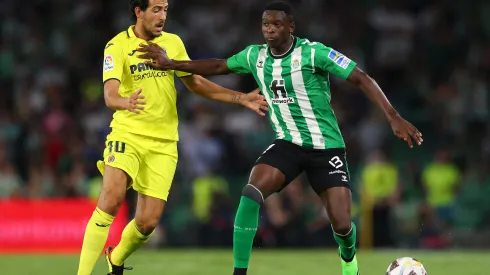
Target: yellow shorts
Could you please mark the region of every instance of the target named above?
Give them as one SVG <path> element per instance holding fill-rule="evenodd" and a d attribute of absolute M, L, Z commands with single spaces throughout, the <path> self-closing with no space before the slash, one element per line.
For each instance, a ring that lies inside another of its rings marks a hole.
<path fill-rule="evenodd" d="M 175 172 L 178 159 L 177 142 L 168 140 L 160 139 L 119 131 L 113 131 L 107 136 L 106 145 L 104 152 L 104 160 L 98 161 L 97 166 L 102 175 L 104 174 L 104 164 L 113 167 L 118 168 L 124 171 L 131 177 L 132 181 L 131 185 L 134 190 L 145 195 L 165 200 L 167 200 Z"/>

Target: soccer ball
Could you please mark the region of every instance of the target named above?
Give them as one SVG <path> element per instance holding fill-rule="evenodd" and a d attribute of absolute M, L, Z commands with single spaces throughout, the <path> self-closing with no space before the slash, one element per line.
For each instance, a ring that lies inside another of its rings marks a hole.
<path fill-rule="evenodd" d="M 396 260 L 391 263 L 388 268 L 386 272 L 386 275 L 427 275 L 427 273 L 423 265 L 417 260 L 413 258 L 409 257 L 404 257 Z"/>

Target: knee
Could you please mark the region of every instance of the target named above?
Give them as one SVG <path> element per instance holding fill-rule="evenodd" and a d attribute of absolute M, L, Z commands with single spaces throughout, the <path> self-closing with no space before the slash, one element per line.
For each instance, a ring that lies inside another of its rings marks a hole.
<path fill-rule="evenodd" d="M 126 191 L 126 187 L 121 185 L 121 180 L 118 178 L 110 178 L 108 175 L 104 180 L 104 181 L 100 195 L 97 204 L 98 208 L 114 216 L 116 215 L 118 211 L 125 199 Z"/>
<path fill-rule="evenodd" d="M 139 232 L 146 236 L 150 235 L 155 229 L 158 223 L 158 219 L 147 218 L 141 219 L 136 218 L 135 221 L 136 226 Z"/>
<path fill-rule="evenodd" d="M 97 204 L 97 207 L 106 213 L 107 213 L 113 216 L 116 216 L 124 200 L 124 198 L 118 199 L 120 198 L 114 197 L 112 199 L 110 195 L 104 195 L 102 192 L 101 194 Z"/>
<path fill-rule="evenodd" d="M 242 196 L 246 197 L 254 201 L 259 204 L 261 204 L 264 200 L 265 199 L 262 192 L 257 188 L 250 184 L 247 184 L 242 190 Z"/>
<path fill-rule="evenodd" d="M 352 228 L 352 223 L 349 216 L 349 218 L 348 219 L 344 219 L 335 221 L 335 223 L 332 219 L 332 227 L 334 232 L 340 235 L 348 235 Z"/>
<path fill-rule="evenodd" d="M 341 206 L 337 206 L 335 207 L 330 207 L 331 210 L 328 213 L 332 226 L 333 229 L 335 233 L 342 235 L 348 234 L 351 229 L 352 221 L 351 223 L 351 218 L 350 207 Z"/>
<path fill-rule="evenodd" d="M 346 211 L 331 211 L 330 216 L 332 227 L 335 233 L 342 235 L 344 235 L 348 234 L 351 229 L 351 223 L 352 225 L 350 212 Z"/>

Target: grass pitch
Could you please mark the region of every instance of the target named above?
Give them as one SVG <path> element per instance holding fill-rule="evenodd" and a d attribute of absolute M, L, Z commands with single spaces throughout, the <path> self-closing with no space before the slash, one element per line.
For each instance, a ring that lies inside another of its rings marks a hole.
<path fill-rule="evenodd" d="M 135 269 L 124 273 L 130 275 L 167 274 L 184 275 L 232 275 L 233 258 L 231 250 L 195 250 L 168 249 L 164 250 L 140 250 L 128 260 L 127 264 Z M 406 256 L 414 257 L 421 261 L 427 269 L 429 275 L 479 275 L 486 274 L 487 266 L 490 262 L 490 251 L 419 251 L 388 250 L 384 251 L 360 251 L 358 255 L 361 275 L 384 275 L 387 267 L 395 258 Z M 341 275 L 339 260 L 335 250 L 275 250 L 255 249 L 252 256 L 249 275 Z M 0 274 L 5 275 L 76 275 L 78 260 L 78 255 L 0 255 Z M 107 275 L 107 267 L 102 256 L 98 262 L 94 271 L 94 275 Z"/>

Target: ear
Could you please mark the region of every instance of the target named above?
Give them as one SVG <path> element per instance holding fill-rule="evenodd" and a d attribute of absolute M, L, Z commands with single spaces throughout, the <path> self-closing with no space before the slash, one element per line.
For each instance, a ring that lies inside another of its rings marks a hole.
<path fill-rule="evenodd" d="M 141 18 L 142 17 L 144 12 L 141 8 L 137 6 L 138 7 L 135 7 L 134 11 L 137 18 Z"/>
<path fill-rule="evenodd" d="M 293 22 L 291 22 L 290 27 L 290 33 L 293 33 L 295 29 L 295 23 Z"/>

